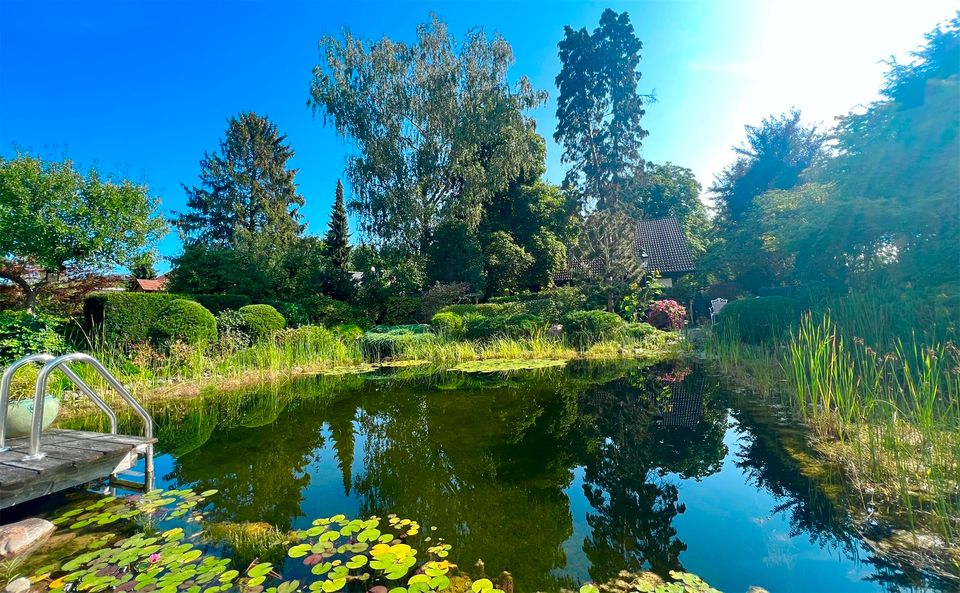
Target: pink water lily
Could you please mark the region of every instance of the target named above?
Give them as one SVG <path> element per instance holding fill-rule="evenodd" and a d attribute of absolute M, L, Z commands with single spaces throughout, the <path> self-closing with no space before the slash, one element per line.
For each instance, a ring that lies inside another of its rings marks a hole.
<path fill-rule="evenodd" d="M 152 564 L 159 562 L 162 556 L 158 553 L 154 553 L 149 556 L 149 562 Z"/>

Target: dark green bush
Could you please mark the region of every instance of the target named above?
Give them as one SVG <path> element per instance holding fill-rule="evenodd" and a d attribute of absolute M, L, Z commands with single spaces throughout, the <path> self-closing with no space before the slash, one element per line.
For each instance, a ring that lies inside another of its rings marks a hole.
<path fill-rule="evenodd" d="M 88 332 L 103 340 L 107 345 L 125 347 L 148 339 L 150 331 L 163 309 L 172 301 L 187 298 L 182 295 L 163 293 L 102 292 L 92 294 L 85 300 L 84 309 L 85 324 Z"/>
<path fill-rule="evenodd" d="M 571 342 L 579 348 L 586 348 L 595 343 L 607 339 L 617 340 L 622 337 L 626 329 L 626 324 L 623 319 L 614 313 L 597 310 L 589 311 L 576 311 L 566 314 L 563 319 L 564 330 L 570 338 Z"/>
<path fill-rule="evenodd" d="M 431 326 L 437 333 L 449 339 L 459 339 L 465 336 L 465 322 L 463 317 L 453 312 L 440 312 L 433 316 L 431 320 Z"/>
<path fill-rule="evenodd" d="M 381 326 L 381 331 L 372 330 L 366 333 L 361 340 L 361 347 L 365 357 L 374 360 L 397 356 L 403 353 L 406 348 L 416 344 L 427 344 L 436 342 L 437 336 L 421 329 L 425 327 L 429 330 L 428 326 L 416 326 L 396 326 L 391 329 L 386 329 L 386 326 Z"/>
<path fill-rule="evenodd" d="M 298 303 L 271 300 L 265 303 L 275 308 L 285 319 L 288 327 L 294 328 L 306 325 L 310 323 L 305 307 Z"/>
<path fill-rule="evenodd" d="M 254 341 L 260 341 L 270 338 L 273 333 L 286 327 L 286 321 L 282 315 L 272 306 L 263 304 L 246 305 L 239 309 L 239 313 L 243 316 L 246 323 L 248 333 Z"/>
<path fill-rule="evenodd" d="M 199 294 L 188 297 L 202 305 L 215 315 L 219 315 L 222 311 L 231 310 L 237 310 L 252 303 L 251 298 L 245 295 L 231 294 Z"/>
<path fill-rule="evenodd" d="M 384 304 L 383 324 L 395 325 L 396 324 L 405 324 L 416 320 L 417 313 L 420 309 L 421 299 L 417 297 L 400 295 L 388 297 Z"/>
<path fill-rule="evenodd" d="M 33 315 L 25 311 L 0 311 L 0 363 L 8 363 L 30 354 L 46 352 L 57 355 L 65 350 L 65 342 L 60 333 L 64 320 L 43 314 Z"/>
<path fill-rule="evenodd" d="M 388 333 L 399 334 L 418 334 L 431 333 L 431 326 L 427 324 L 407 324 L 405 325 L 379 325 L 374 327 L 369 330 L 369 333 L 377 333 L 384 334 Z"/>
<path fill-rule="evenodd" d="M 737 300 L 729 302 L 721 311 L 717 318 L 717 332 L 750 344 L 759 344 L 773 341 L 787 335 L 792 327 L 799 321 L 800 312 L 797 302 L 785 297 L 771 296 Z"/>
<path fill-rule="evenodd" d="M 174 341 L 181 341 L 191 344 L 210 343 L 217 340 L 217 328 L 216 319 L 213 314 L 197 302 L 186 299 L 173 299 L 160 312 L 149 331 L 150 337 L 159 344 L 167 344 Z"/>
<path fill-rule="evenodd" d="M 333 327 L 338 325 L 353 324 L 363 328 L 369 328 L 372 324 L 370 320 L 361 309 L 350 304 L 325 295 L 316 295 L 304 301 L 304 306 L 310 322 L 327 327 Z"/>
<path fill-rule="evenodd" d="M 469 315 L 478 315 L 486 317 L 500 315 L 518 314 L 524 311 L 523 307 L 519 302 L 503 303 L 494 303 L 475 304 L 461 304 L 444 307 L 440 312 L 452 312 L 465 317 Z"/>

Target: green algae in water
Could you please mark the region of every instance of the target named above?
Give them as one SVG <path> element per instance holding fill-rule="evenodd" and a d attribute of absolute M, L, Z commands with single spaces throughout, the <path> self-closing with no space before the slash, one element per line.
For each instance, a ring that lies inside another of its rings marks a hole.
<path fill-rule="evenodd" d="M 502 373 L 516 371 L 541 369 L 561 367 L 566 365 L 566 360 L 544 359 L 495 359 L 493 360 L 486 360 L 470 361 L 461 363 L 449 370 L 470 373 Z"/>

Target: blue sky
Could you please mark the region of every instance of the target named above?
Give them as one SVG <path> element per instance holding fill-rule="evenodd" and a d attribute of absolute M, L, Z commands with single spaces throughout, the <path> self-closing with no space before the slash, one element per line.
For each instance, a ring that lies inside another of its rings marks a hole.
<path fill-rule="evenodd" d="M 248 109 L 269 116 L 290 139 L 310 232 L 324 233 L 336 182 L 351 148 L 306 107 L 308 82 L 317 59 L 317 40 L 346 26 L 360 36 L 410 39 L 431 10 L 448 22 L 454 35 L 476 26 L 501 34 L 513 45 L 516 61 L 510 76 L 527 75 L 536 87 L 551 93 L 547 105 L 534 112 L 539 131 L 548 139 L 548 179 L 559 182 L 564 173 L 559 147 L 552 143 L 556 92 L 553 81 L 560 67 L 556 49 L 564 25 L 595 27 L 604 8 L 628 11 L 643 45 L 641 90 L 656 91 L 658 102 L 647 109 L 644 157 L 691 167 L 705 186 L 732 158 L 731 146 L 742 141 L 744 124 L 757 122 L 765 115 L 799 107 L 808 120 L 830 125 L 834 117 L 876 97 L 887 57 L 904 54 L 921 43 L 923 34 L 957 10 L 955 0 L 886 1 L 672 0 L 621 2 L 398 2 L 53 2 L 0 0 L 0 154 L 12 155 L 17 145 L 49 156 L 66 154 L 78 162 L 147 182 L 167 212 L 181 209 L 186 199 L 180 183 L 194 184 L 203 152 L 216 148 L 229 116 Z M 175 255 L 180 247 L 173 234 L 160 245 L 163 255 Z"/>

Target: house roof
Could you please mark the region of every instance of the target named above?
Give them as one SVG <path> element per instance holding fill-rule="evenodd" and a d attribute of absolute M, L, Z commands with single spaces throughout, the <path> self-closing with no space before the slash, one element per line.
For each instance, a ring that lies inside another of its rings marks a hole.
<path fill-rule="evenodd" d="M 638 221 L 635 226 L 633 242 L 637 254 L 646 253 L 647 269 L 659 271 L 662 276 L 675 276 L 695 271 L 695 264 L 688 244 L 675 217 L 664 218 Z M 588 271 L 597 275 L 602 272 L 602 261 L 598 260 L 587 262 L 570 255 L 568 259 L 567 269 L 554 272 L 554 282 L 571 281 L 576 273 Z"/>
<path fill-rule="evenodd" d="M 166 275 L 162 275 L 154 279 L 143 279 L 135 278 L 134 281 L 136 288 L 144 292 L 161 292 L 165 290 L 168 279 Z"/>
<path fill-rule="evenodd" d="M 648 257 L 647 262 L 647 267 L 652 270 L 659 270 L 662 275 L 679 274 L 692 272 L 696 269 L 692 253 L 676 218 L 672 217 L 638 221 L 635 229 L 634 246 L 638 253 L 645 251 Z"/>

